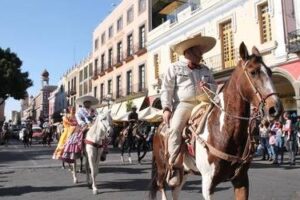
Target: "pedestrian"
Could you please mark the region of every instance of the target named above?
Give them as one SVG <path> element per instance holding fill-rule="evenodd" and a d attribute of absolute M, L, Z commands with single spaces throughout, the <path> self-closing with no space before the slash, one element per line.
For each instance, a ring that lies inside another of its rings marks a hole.
<path fill-rule="evenodd" d="M 288 113 L 289 112 L 284 112 L 283 117 L 285 121 L 283 127 L 283 131 L 285 138 L 286 147 L 288 152 L 289 158 L 289 164 L 291 165 L 295 165 L 295 159 L 296 141 L 295 133 L 292 129 L 292 122 Z"/>
<path fill-rule="evenodd" d="M 270 157 L 269 152 L 269 122 L 267 120 L 263 120 L 260 125 L 259 129 L 260 143 L 261 144 L 263 149 L 262 153 L 262 157 L 261 160 L 269 160 Z"/>
<path fill-rule="evenodd" d="M 216 91 L 216 83 L 211 72 L 208 67 L 203 64 L 199 64 L 203 59 L 202 55 L 212 49 L 215 45 L 216 41 L 214 38 L 198 35 L 181 42 L 174 46 L 174 51 L 179 55 L 183 55 L 184 58 L 182 58 L 177 62 L 170 65 L 167 70 L 164 76 L 163 81 L 161 95 L 161 101 L 163 109 L 163 121 L 170 129 L 167 146 L 169 157 L 168 161 L 170 168 L 168 172 L 168 184 L 171 186 L 175 186 L 179 184 L 180 180 L 180 175 L 183 170 L 182 156 L 180 153 L 180 148 L 182 141 L 181 134 L 190 117 L 192 111 L 195 106 L 199 104 L 202 98 L 207 99 L 206 93 L 202 90 L 204 86 L 213 91 Z"/>
<path fill-rule="evenodd" d="M 275 133 L 275 143 L 274 147 L 275 153 L 275 158 L 273 162 L 273 164 L 283 164 L 284 156 L 284 147 L 283 149 L 284 143 L 284 138 L 282 130 L 282 124 L 278 121 L 276 121 L 273 125 L 271 129 L 271 131 Z M 280 163 L 278 160 L 279 154 L 280 156 Z"/>
<path fill-rule="evenodd" d="M 296 134 L 295 137 L 296 137 L 297 145 L 298 149 L 297 147 L 298 151 L 297 154 L 300 154 L 300 115 L 299 117 L 298 115 L 297 120 L 294 126 Z"/>
<path fill-rule="evenodd" d="M 276 133 L 273 131 L 269 131 L 269 157 L 270 155 L 269 161 L 273 161 L 275 158 L 275 153 L 276 137 Z"/>

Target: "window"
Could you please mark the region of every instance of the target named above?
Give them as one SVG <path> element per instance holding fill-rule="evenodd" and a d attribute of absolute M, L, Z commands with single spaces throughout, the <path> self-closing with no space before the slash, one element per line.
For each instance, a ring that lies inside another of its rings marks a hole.
<path fill-rule="evenodd" d="M 139 0 L 138 10 L 140 14 L 141 13 L 144 12 L 146 8 L 146 0 Z"/>
<path fill-rule="evenodd" d="M 98 58 L 94 60 L 94 75 L 97 75 L 98 71 Z"/>
<path fill-rule="evenodd" d="M 127 36 L 127 56 L 129 56 L 133 55 L 133 35 L 131 34 Z"/>
<path fill-rule="evenodd" d="M 79 89 L 79 96 L 82 96 L 83 94 L 83 86 L 84 85 L 80 84 Z"/>
<path fill-rule="evenodd" d="M 93 64 L 91 62 L 89 65 L 89 77 L 93 76 Z"/>
<path fill-rule="evenodd" d="M 141 49 L 145 48 L 145 41 L 146 43 L 145 36 L 145 25 L 142 25 L 139 29 L 139 49 Z"/>
<path fill-rule="evenodd" d="M 171 63 L 177 62 L 179 60 L 179 56 L 178 55 L 175 51 L 171 50 L 170 54 L 171 52 Z"/>
<path fill-rule="evenodd" d="M 117 75 L 116 82 L 116 98 L 118 98 L 122 96 L 121 93 L 121 75 L 119 75 L 118 77 Z"/>
<path fill-rule="evenodd" d="M 74 77 L 74 83 L 73 87 L 75 87 L 73 89 L 76 93 L 76 77 Z"/>
<path fill-rule="evenodd" d="M 131 71 L 127 71 L 127 95 L 130 95 L 132 92 L 132 71 L 130 70 Z"/>
<path fill-rule="evenodd" d="M 83 80 L 83 70 L 80 71 L 79 81 L 82 82 Z"/>
<path fill-rule="evenodd" d="M 105 44 L 105 33 L 102 33 L 101 38 L 101 43 L 102 45 Z"/>
<path fill-rule="evenodd" d="M 89 79 L 88 84 L 89 84 L 89 88 L 88 92 L 91 93 L 92 91 L 92 79 Z"/>
<path fill-rule="evenodd" d="M 272 40 L 272 35 L 271 24 L 270 15 L 268 11 L 269 11 L 268 3 L 267 2 L 259 6 L 258 10 L 259 16 L 260 27 L 261 39 L 261 43 L 265 43 Z"/>
<path fill-rule="evenodd" d="M 113 63 L 113 50 L 111 47 L 108 52 L 108 67 L 112 67 Z"/>
<path fill-rule="evenodd" d="M 143 64 L 144 65 L 140 65 L 139 68 L 139 92 L 144 91 L 145 87 L 145 65 Z"/>
<path fill-rule="evenodd" d="M 109 29 L 108 37 L 111 38 L 113 35 L 113 26 L 110 26 Z"/>
<path fill-rule="evenodd" d="M 120 17 L 117 21 L 117 31 L 118 31 L 122 30 L 123 26 L 123 17 Z"/>
<path fill-rule="evenodd" d="M 105 54 L 102 54 L 101 57 L 101 71 L 102 73 L 105 69 Z"/>
<path fill-rule="evenodd" d="M 154 65 L 155 75 L 155 79 L 158 79 L 159 77 L 159 58 L 158 54 L 155 54 L 154 57 Z"/>
<path fill-rule="evenodd" d="M 84 88 L 83 91 L 84 89 L 83 94 L 83 95 L 87 94 L 88 90 L 88 82 L 86 82 L 88 81 L 84 82 L 84 86 L 83 86 Z"/>
<path fill-rule="evenodd" d="M 97 97 L 97 86 L 95 86 L 94 89 L 94 97 L 98 98 Z"/>
<path fill-rule="evenodd" d="M 108 84 L 107 87 L 107 91 L 108 93 L 106 94 L 112 94 L 112 80 L 111 79 L 107 81 L 109 82 L 106 84 Z"/>
<path fill-rule="evenodd" d="M 222 51 L 223 64 L 224 68 L 231 67 L 233 67 L 235 64 L 235 54 L 233 38 L 232 27 L 231 21 L 228 21 L 221 24 L 221 29 L 220 34 L 221 32 Z"/>
<path fill-rule="evenodd" d="M 98 41 L 99 43 L 98 39 L 99 38 L 95 39 L 94 44 L 94 50 L 96 51 L 98 48 Z"/>
<path fill-rule="evenodd" d="M 102 103 L 104 95 L 104 84 L 103 82 L 100 86 L 100 103 Z"/>
<path fill-rule="evenodd" d="M 84 69 L 84 80 L 88 78 L 88 67 L 87 65 Z"/>
<path fill-rule="evenodd" d="M 127 10 L 127 24 L 129 24 L 133 21 L 134 17 L 134 13 L 133 6 Z"/>
<path fill-rule="evenodd" d="M 117 46 L 117 63 L 123 62 L 122 61 L 123 58 L 122 57 L 122 50 L 123 52 L 122 47 L 122 41 L 118 43 Z"/>

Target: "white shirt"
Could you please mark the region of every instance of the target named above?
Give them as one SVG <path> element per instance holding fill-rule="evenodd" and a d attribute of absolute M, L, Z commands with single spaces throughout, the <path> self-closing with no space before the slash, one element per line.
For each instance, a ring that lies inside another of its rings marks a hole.
<path fill-rule="evenodd" d="M 201 67 L 193 69 L 193 70 L 188 67 L 188 59 L 182 59 L 177 62 L 170 65 L 164 77 L 162 86 L 161 97 L 162 108 L 168 108 L 172 109 L 173 103 L 177 104 L 180 102 L 193 102 L 197 101 L 197 96 L 202 95 L 203 93 L 200 88 L 197 89 L 199 83 L 202 79 L 202 76 L 204 76 L 206 80 L 204 80 L 208 83 L 211 90 L 216 91 L 217 86 L 214 79 L 212 74 L 208 67 L 207 67 L 201 63 Z"/>
<path fill-rule="evenodd" d="M 92 116 L 92 112 L 96 112 L 94 110 L 90 108 L 91 109 L 89 109 L 82 107 L 80 108 L 79 108 L 75 115 L 77 122 L 80 126 L 91 123 L 90 119 L 88 118 Z"/>

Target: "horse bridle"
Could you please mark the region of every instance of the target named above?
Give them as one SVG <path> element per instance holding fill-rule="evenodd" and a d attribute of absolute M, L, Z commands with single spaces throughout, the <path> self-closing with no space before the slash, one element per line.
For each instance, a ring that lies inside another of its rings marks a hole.
<path fill-rule="evenodd" d="M 249 62 L 249 60 L 247 60 L 243 65 L 243 71 L 252 89 L 257 97 L 259 101 L 258 109 L 262 117 L 263 115 L 264 117 L 264 109 L 266 102 L 266 100 L 270 97 L 274 95 L 278 95 L 278 93 L 274 92 L 270 93 L 265 96 L 262 95 L 252 81 L 250 77 L 248 72 L 247 72 L 246 68 Z M 262 62 L 260 63 L 266 68 L 267 66 Z"/>

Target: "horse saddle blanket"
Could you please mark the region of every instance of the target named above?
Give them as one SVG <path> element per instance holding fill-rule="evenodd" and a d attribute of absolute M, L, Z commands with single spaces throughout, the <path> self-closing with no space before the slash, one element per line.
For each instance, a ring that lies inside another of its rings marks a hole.
<path fill-rule="evenodd" d="M 205 125 L 206 120 L 211 107 L 212 107 L 210 103 L 203 102 L 196 106 L 193 110 L 190 118 L 187 125 L 184 129 L 182 134 L 183 140 L 187 147 L 188 152 L 191 156 L 195 157 L 195 146 L 196 136 L 197 134 L 201 134 Z"/>
<path fill-rule="evenodd" d="M 182 142 L 182 146 L 186 145 L 187 147 L 188 152 L 191 156 L 195 156 L 195 139 L 196 141 L 195 134 L 194 135 L 193 132 L 197 134 L 202 133 L 203 128 L 205 124 L 208 114 L 212 107 L 213 106 L 209 103 L 203 102 L 196 106 L 193 110 L 190 118 L 187 124 L 182 133 L 182 137 L 184 142 Z M 160 128 L 160 133 L 167 139 L 169 135 L 172 131 L 166 124 L 162 124 Z"/>

